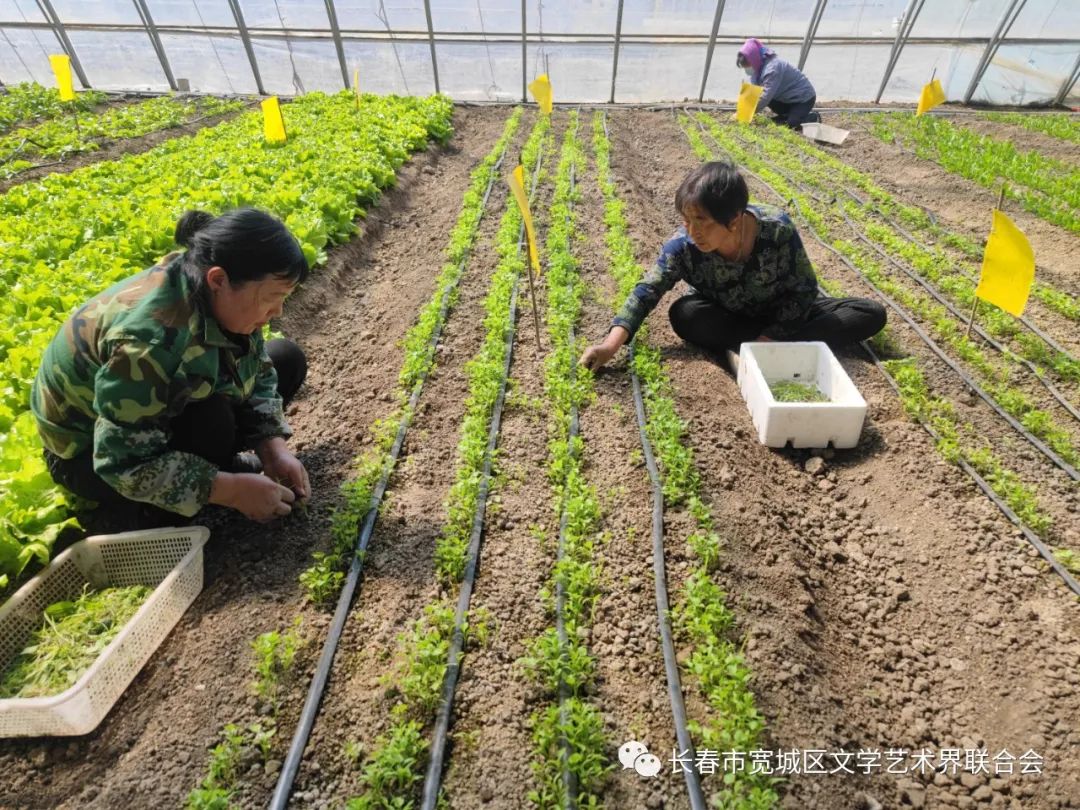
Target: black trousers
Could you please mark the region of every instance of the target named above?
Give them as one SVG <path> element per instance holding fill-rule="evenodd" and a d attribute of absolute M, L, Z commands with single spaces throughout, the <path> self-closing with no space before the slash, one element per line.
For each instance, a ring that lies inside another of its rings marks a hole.
<path fill-rule="evenodd" d="M 99 502 L 110 514 L 109 525 L 97 531 L 117 531 L 159 525 L 173 525 L 184 520 L 181 516 L 150 505 L 127 500 L 94 472 L 92 450 L 70 459 L 63 459 L 45 449 L 45 462 L 54 481 L 80 497 Z M 236 406 L 221 395 L 213 395 L 184 409 L 182 413 L 171 421 L 170 448 L 201 456 L 222 468 L 228 468 L 237 452 L 245 450 L 238 432 Z M 278 393 L 287 405 L 303 383 L 307 370 L 306 356 L 296 343 L 282 338 L 267 342 L 267 351 L 278 375 Z"/>
<path fill-rule="evenodd" d="M 775 99 L 769 102 L 768 107 L 776 113 L 775 123 L 783 124 L 791 128 L 799 128 L 807 119 L 816 102 L 816 95 L 807 101 L 791 103 L 779 101 Z"/>
<path fill-rule="evenodd" d="M 750 318 L 729 312 L 698 292 L 680 297 L 670 308 L 669 315 L 672 326 L 677 335 L 687 341 L 717 353 L 730 349 L 737 352 L 741 343 L 754 341 L 772 324 L 766 320 Z M 887 320 L 884 307 L 875 301 L 857 298 L 835 298 L 820 297 L 812 305 L 805 321 L 791 334 L 783 339 L 791 341 L 823 341 L 834 347 L 867 339 L 883 329 Z"/>

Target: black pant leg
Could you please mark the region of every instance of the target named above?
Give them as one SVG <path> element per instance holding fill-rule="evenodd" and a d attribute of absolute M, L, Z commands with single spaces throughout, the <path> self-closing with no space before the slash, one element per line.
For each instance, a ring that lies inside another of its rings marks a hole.
<path fill-rule="evenodd" d="M 719 354 L 728 348 L 737 351 L 741 343 L 754 340 L 760 335 L 765 325 L 760 321 L 731 313 L 700 294 L 695 293 L 682 297 L 674 302 L 669 311 L 669 317 L 675 333 L 684 340 Z"/>
<path fill-rule="evenodd" d="M 267 352 L 274 365 L 278 380 L 278 391 L 286 406 L 300 388 L 306 376 L 307 370 L 307 362 L 305 354 L 295 342 L 281 338 L 270 340 L 266 345 Z"/>
<path fill-rule="evenodd" d="M 816 102 L 816 96 L 815 96 L 806 101 L 791 104 L 786 117 L 786 125 L 792 128 L 798 128 L 805 122 L 810 112 L 813 108 Z"/>
<path fill-rule="evenodd" d="M 792 105 L 786 102 L 773 99 L 767 105 L 776 115 L 773 121 L 777 123 L 787 124 Z"/>
<path fill-rule="evenodd" d="M 821 297 L 812 304 L 806 320 L 802 325 L 787 336 L 786 340 L 813 341 L 823 341 L 833 346 L 845 345 L 870 338 L 884 328 L 887 318 L 885 308 L 876 301 L 859 298 L 833 298 Z"/>

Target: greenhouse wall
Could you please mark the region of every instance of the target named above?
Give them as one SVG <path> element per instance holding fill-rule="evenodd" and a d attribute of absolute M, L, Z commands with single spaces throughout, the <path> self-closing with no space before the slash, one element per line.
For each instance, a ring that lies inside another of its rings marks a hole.
<path fill-rule="evenodd" d="M 0 82 L 53 82 L 47 55 L 69 50 L 88 85 L 103 90 L 163 92 L 172 89 L 165 66 L 195 92 L 225 94 L 272 93 L 286 95 L 341 89 L 357 69 L 367 91 L 419 94 L 440 90 L 461 101 L 521 101 L 524 84 L 547 71 L 560 101 L 641 103 L 698 100 L 732 102 L 743 76 L 733 64 L 738 47 L 747 36 L 758 36 L 793 64 L 803 63 L 822 101 L 912 102 L 932 75 L 941 80 L 949 100 L 1004 105 L 1078 103 L 1077 73 L 1080 68 L 1080 4 L 1058 0 L 801 0 L 553 0 L 549 2 L 502 0 L 65 0 L 0 0 Z"/>

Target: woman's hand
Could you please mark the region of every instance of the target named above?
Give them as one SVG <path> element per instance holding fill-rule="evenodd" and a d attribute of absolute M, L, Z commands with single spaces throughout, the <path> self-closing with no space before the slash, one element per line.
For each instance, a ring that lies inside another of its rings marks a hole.
<path fill-rule="evenodd" d="M 290 514 L 296 496 L 292 490 L 261 474 L 240 474 L 219 472 L 213 480 L 210 496 L 210 503 L 229 507 L 239 511 L 251 520 L 264 522 Z"/>
<path fill-rule="evenodd" d="M 311 493 L 308 474 L 302 463 L 287 449 L 284 439 L 280 437 L 274 437 L 259 444 L 256 448 L 256 452 L 262 462 L 265 475 L 277 482 L 290 488 L 301 501 L 308 499 Z"/>
<path fill-rule="evenodd" d="M 629 338 L 629 332 L 621 326 L 614 326 L 603 342 L 587 347 L 579 359 L 579 365 L 583 366 L 595 372 L 608 363 L 618 350 Z"/>

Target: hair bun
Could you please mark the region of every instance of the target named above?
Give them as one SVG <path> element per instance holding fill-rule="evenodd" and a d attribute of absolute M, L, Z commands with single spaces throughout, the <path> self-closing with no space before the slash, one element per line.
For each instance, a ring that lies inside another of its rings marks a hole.
<path fill-rule="evenodd" d="M 211 214 L 197 210 L 189 210 L 182 215 L 176 225 L 174 239 L 177 244 L 186 248 L 190 248 L 194 237 L 198 232 L 209 225 L 215 219 Z"/>

